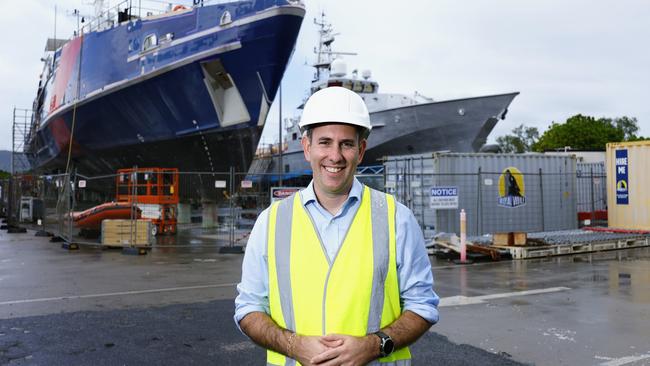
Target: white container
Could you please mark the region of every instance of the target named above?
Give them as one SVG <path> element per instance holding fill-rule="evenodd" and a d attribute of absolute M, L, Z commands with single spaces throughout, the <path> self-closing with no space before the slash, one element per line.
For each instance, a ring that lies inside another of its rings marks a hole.
<path fill-rule="evenodd" d="M 608 143 L 606 153 L 608 218 L 608 225 L 613 228 L 617 228 L 641 230 L 650 230 L 650 173 L 650 141 Z"/>

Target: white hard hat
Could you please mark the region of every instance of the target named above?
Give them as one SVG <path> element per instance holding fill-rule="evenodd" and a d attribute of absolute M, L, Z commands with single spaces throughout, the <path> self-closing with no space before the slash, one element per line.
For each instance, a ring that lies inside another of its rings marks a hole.
<path fill-rule="evenodd" d="M 316 92 L 306 101 L 299 125 L 302 132 L 307 126 L 325 123 L 343 123 L 361 127 L 369 131 L 372 129 L 367 106 L 361 97 L 356 93 L 344 87 L 327 87 Z"/>

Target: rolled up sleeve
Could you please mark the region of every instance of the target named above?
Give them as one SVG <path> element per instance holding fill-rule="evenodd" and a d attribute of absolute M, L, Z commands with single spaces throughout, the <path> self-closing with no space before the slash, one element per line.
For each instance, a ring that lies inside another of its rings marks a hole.
<path fill-rule="evenodd" d="M 241 319 L 251 312 L 259 312 L 270 313 L 268 295 L 268 263 L 266 249 L 266 239 L 268 227 L 268 209 L 265 209 L 258 217 L 249 237 L 242 265 L 242 276 L 241 281 L 237 286 L 238 295 L 235 300 L 235 309 L 234 320 L 240 331 L 239 323 Z"/>
<path fill-rule="evenodd" d="M 398 278 L 403 312 L 408 310 L 417 314 L 434 325 L 440 319 L 438 310 L 439 298 L 433 289 L 434 280 L 428 255 L 425 247 L 424 238 L 420 227 L 411 211 L 401 203 L 396 202 L 396 253 Z"/>

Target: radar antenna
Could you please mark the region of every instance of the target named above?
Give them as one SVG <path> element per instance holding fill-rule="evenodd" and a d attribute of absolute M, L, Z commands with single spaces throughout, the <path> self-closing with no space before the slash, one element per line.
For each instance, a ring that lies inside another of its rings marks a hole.
<path fill-rule="evenodd" d="M 317 48 L 314 48 L 314 52 L 317 56 L 316 61 L 312 66 L 316 68 L 316 73 L 314 77 L 314 82 L 319 81 L 323 75 L 327 78 L 330 66 L 333 60 L 337 58 L 336 56 L 348 55 L 353 56 L 357 55 L 357 53 L 332 51 L 331 44 L 335 41 L 335 37 L 341 33 L 334 33 L 332 25 L 325 20 L 325 12 L 321 12 L 320 20 L 314 17 L 314 24 L 320 27 L 318 28 L 319 36 L 319 44 Z"/>

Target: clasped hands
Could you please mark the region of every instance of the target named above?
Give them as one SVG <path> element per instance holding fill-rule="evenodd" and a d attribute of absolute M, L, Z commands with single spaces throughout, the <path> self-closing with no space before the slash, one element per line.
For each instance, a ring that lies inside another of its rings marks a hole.
<path fill-rule="evenodd" d="M 356 366 L 365 365 L 379 356 L 379 338 L 373 335 L 358 337 L 336 334 L 332 334 L 324 336 L 297 336 L 296 342 L 292 356 L 304 366 L 312 365 L 325 366 Z"/>

